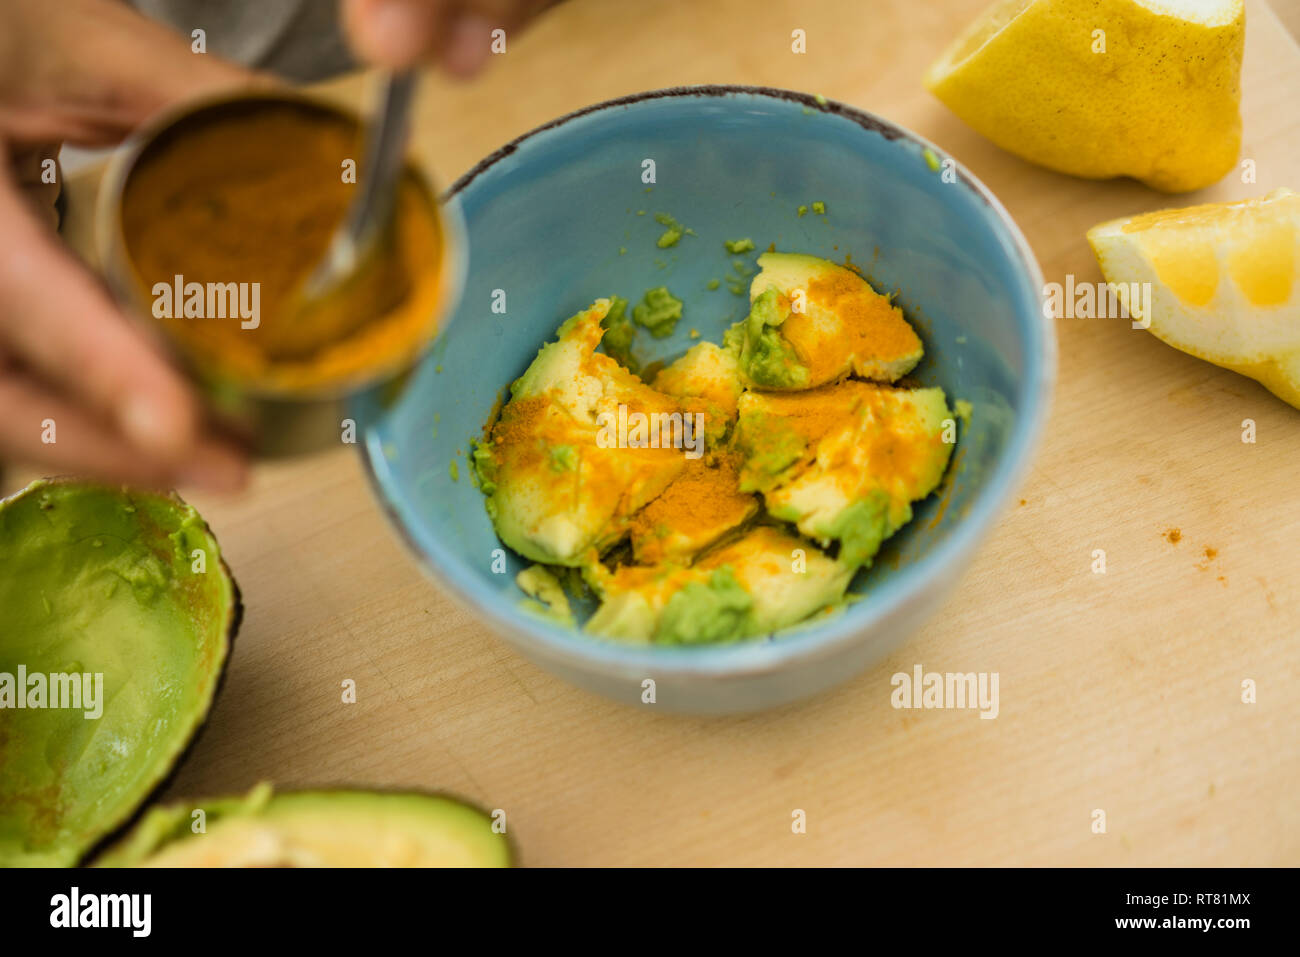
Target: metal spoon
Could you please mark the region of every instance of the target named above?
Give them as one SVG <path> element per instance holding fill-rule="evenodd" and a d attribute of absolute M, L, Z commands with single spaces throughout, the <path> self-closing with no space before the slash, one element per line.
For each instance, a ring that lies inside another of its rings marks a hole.
<path fill-rule="evenodd" d="M 352 274 L 391 222 L 400 174 L 404 164 L 411 104 L 414 98 L 417 75 L 414 71 L 388 75 L 379 110 L 366 129 L 365 164 L 361 168 L 362 180 L 359 191 L 323 258 L 307 281 L 304 290 L 309 298 L 316 298 Z"/>
<path fill-rule="evenodd" d="M 285 320 L 292 325 L 292 346 L 282 346 L 304 357 L 347 336 L 366 322 L 396 306 L 408 293 L 410 281 L 394 251 L 394 213 L 398 188 L 402 176 L 417 74 L 410 71 L 387 76 L 380 105 L 364 131 L 364 162 L 359 171 L 359 189 L 324 254 L 300 287 Z"/>

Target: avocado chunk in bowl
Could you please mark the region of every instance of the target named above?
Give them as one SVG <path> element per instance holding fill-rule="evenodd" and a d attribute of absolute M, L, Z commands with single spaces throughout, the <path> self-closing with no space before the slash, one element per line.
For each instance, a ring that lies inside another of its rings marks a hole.
<path fill-rule="evenodd" d="M 604 333 L 601 322 L 609 312 L 610 299 L 602 299 L 562 324 L 554 342 L 543 345 L 525 373 L 511 385 L 511 396 L 493 427 L 491 441 L 480 444 L 473 456 L 488 511 L 502 535 L 517 552 L 541 563 L 576 567 L 623 535 L 633 514 L 667 487 L 683 471 L 686 461 L 671 448 L 626 449 L 601 441 L 601 416 L 617 416 L 619 408 L 643 415 L 671 414 L 678 407 L 670 398 L 654 391 L 609 356 L 595 351 Z"/>
<path fill-rule="evenodd" d="M 850 373 L 871 380 L 893 383 L 917 366 L 924 354 L 922 341 L 891 298 L 877 293 L 858 272 L 807 254 L 767 252 L 757 258 L 760 271 L 751 283 L 750 294 L 753 306 L 743 326 L 743 345 L 740 362 L 743 382 L 758 389 L 789 390 L 815 388 L 841 379 Z"/>
<path fill-rule="evenodd" d="M 95 845 L 126 823 L 171 774 L 210 711 L 241 616 L 240 595 L 213 535 L 198 513 L 177 496 L 59 480 L 40 480 L 0 503 L 0 808 L 0 866 L 71 866 L 79 862 Z"/>
<path fill-rule="evenodd" d="M 151 808 L 134 827 L 93 862 L 96 867 L 505 867 L 513 863 L 512 845 L 487 813 L 451 797 L 417 792 L 390 792 L 349 789 L 273 793 L 269 784 L 260 784 L 244 796 L 169 803 Z"/>

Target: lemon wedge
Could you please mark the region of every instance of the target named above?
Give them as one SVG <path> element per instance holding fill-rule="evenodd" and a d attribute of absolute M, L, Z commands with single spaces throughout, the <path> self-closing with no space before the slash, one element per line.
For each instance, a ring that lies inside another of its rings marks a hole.
<path fill-rule="evenodd" d="M 1262 198 L 1155 212 L 1099 224 L 1087 234 L 1107 281 L 1116 284 L 1116 294 L 1134 316 L 1145 323 L 1158 338 L 1180 350 L 1255 379 L 1283 400 L 1300 409 L 1300 194 L 1280 188 Z M 1141 305 L 1130 301 L 1135 293 L 1134 283 L 1150 283 L 1150 316 L 1140 316 Z"/>
<path fill-rule="evenodd" d="M 1198 189 L 1220 180 L 1234 165 L 1240 149 L 1240 73 L 1245 31 L 1244 0 L 1003 0 L 986 11 L 928 68 L 925 86 L 974 129 L 1008 151 L 1051 169 L 1087 178 L 1132 176 L 1162 191 L 1178 192 Z"/>

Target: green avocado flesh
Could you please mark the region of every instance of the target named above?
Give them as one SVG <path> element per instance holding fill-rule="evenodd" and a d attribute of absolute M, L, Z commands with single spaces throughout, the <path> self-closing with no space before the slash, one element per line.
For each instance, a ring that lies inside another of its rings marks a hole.
<path fill-rule="evenodd" d="M 954 444 L 944 439 L 950 426 L 955 435 L 955 419 L 941 388 L 897 389 L 849 378 L 841 383 L 799 393 L 746 393 L 740 400 L 735 442 L 745 458 L 740 473 L 741 488 L 761 490 L 770 516 L 795 523 L 799 531 L 825 547 L 835 540 L 840 543 L 839 561 L 855 566 L 868 565 L 883 542 L 912 518 L 911 503 L 929 495 L 939 484 L 949 462 Z"/>
<path fill-rule="evenodd" d="M 93 845 L 127 821 L 172 770 L 210 709 L 240 615 L 238 593 L 213 536 L 197 512 L 174 496 L 59 481 L 39 481 L 0 504 L 0 796 L 0 866 L 66 866 L 76 864 Z M 42 683 L 47 689 L 42 701 L 33 694 Z"/>
<path fill-rule="evenodd" d="M 633 320 L 639 325 L 649 330 L 654 337 L 663 338 L 671 335 L 683 311 L 683 303 L 672 295 L 666 287 L 657 287 L 647 291 L 642 302 L 633 308 Z"/>
<path fill-rule="evenodd" d="M 852 269 L 807 255 L 769 252 L 758 257 L 759 272 L 750 283 L 751 313 L 729 333 L 741 337 L 741 372 L 747 385 L 762 390 L 788 391 L 808 389 L 836 382 L 849 375 L 872 381 L 894 383 L 913 369 L 923 357 L 923 344 L 897 306 Z"/>
<path fill-rule="evenodd" d="M 93 862 L 96 867 L 501 867 L 512 864 L 512 850 L 505 834 L 496 832 L 493 818 L 480 810 L 448 797 L 424 793 L 340 790 L 273 793 L 265 783 L 244 796 L 175 803 L 151 808 L 122 839 L 109 848 Z"/>
<path fill-rule="evenodd" d="M 520 554 L 540 564 L 578 567 L 625 535 L 629 516 L 656 496 L 684 469 L 685 461 L 677 449 L 620 447 L 608 434 L 615 431 L 621 411 L 647 416 L 671 413 L 679 408 L 673 399 L 654 390 L 608 355 L 597 353 L 611 301 L 603 299 L 561 325 L 557 341 L 545 345 L 524 374 L 511 387 L 511 399 L 503 408 L 489 435 L 476 448 L 472 460 L 499 536 Z"/>
<path fill-rule="evenodd" d="M 780 334 L 779 327 L 790 315 L 789 306 L 780 304 L 779 293 L 775 288 L 768 288 L 753 301 L 750 314 L 742 326 L 744 334 L 740 360 L 740 366 L 748 381 L 756 388 L 774 388 L 797 389 L 807 385 L 809 373 L 794 348 Z"/>
<path fill-rule="evenodd" d="M 590 633 L 631 643 L 677 644 L 722 643 L 774 632 L 800 622 L 817 613 L 838 608 L 855 569 L 833 559 L 802 538 L 775 526 L 758 524 L 731 542 L 708 551 L 691 566 L 667 564 L 655 567 L 624 566 L 610 573 L 596 571 L 597 585 L 605 600 L 586 625 Z"/>
<path fill-rule="evenodd" d="M 655 641 L 666 644 L 702 643 L 727 641 L 754 631 L 753 613 L 754 599 L 736 579 L 733 569 L 725 566 L 713 571 L 706 582 L 690 582 L 672 596 L 665 606 L 655 631 Z"/>
<path fill-rule="evenodd" d="M 884 542 L 912 519 L 912 505 L 936 490 L 951 458 L 957 427 L 943 390 L 896 385 L 922 358 L 921 342 L 898 308 L 852 270 L 808 255 L 764 253 L 751 286 L 749 315 L 726 330 L 720 344 L 699 341 L 673 362 L 648 364 L 643 381 L 625 355 L 630 335 L 625 301 L 604 298 L 564 323 L 511 388 L 511 399 L 487 425 L 472 457 L 489 515 L 502 542 L 536 565 L 518 575 L 523 608 L 554 623 L 577 622 L 567 587 L 577 574 L 598 605 L 582 627 L 590 635 L 631 643 L 700 646 L 768 635 L 842 608 L 855 572 L 870 565 Z M 658 335 L 681 315 L 682 303 L 658 288 L 633 310 L 632 322 Z M 694 421 L 696 443 L 663 440 L 672 418 Z M 660 418 L 658 443 L 630 427 L 636 418 Z"/>

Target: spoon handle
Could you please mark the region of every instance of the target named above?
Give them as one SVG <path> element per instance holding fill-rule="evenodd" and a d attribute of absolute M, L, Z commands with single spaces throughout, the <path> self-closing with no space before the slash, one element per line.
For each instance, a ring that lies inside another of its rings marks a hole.
<path fill-rule="evenodd" d="M 308 294 L 316 295 L 343 276 L 350 275 L 369 246 L 386 228 L 393 213 L 399 177 L 404 164 L 411 105 L 414 99 L 418 76 L 414 70 L 388 75 L 379 108 L 366 126 L 364 137 L 364 159 L 359 171 L 359 190 L 349 207 L 322 261 L 307 284 Z"/>
<path fill-rule="evenodd" d="M 343 226 L 357 245 L 364 246 L 363 238 L 372 230 L 383 226 L 392 213 L 398 177 L 404 163 L 409 127 L 410 110 L 417 83 L 417 74 L 414 70 L 390 75 L 387 79 L 379 109 L 367 126 L 364 163 L 360 171 L 362 177 L 361 190 L 348 212 Z"/>

